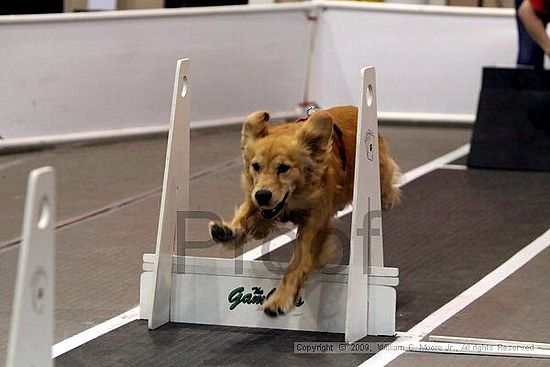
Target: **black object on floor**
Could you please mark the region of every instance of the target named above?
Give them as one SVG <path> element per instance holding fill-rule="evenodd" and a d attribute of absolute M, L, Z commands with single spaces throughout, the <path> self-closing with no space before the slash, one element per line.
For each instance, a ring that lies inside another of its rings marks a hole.
<path fill-rule="evenodd" d="M 469 167 L 550 171 L 550 71 L 527 69 L 514 69 L 484 68 L 483 73 L 483 79 L 469 157 L 467 162 Z"/>

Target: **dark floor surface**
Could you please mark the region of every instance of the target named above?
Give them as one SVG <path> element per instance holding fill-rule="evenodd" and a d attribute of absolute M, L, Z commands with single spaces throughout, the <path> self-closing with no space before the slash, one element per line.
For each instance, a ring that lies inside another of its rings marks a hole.
<path fill-rule="evenodd" d="M 393 362 L 387 365 L 393 367 L 424 367 L 431 366 L 454 367 L 546 367 L 550 365 L 549 359 L 522 358 L 502 357 L 485 356 L 463 355 L 452 355 L 425 353 L 406 353 L 399 357 Z"/>
<path fill-rule="evenodd" d="M 56 342 L 130 309 L 138 303 L 138 280 L 141 269 L 141 255 L 154 249 L 165 148 L 165 138 L 102 145 L 66 147 L 62 149 L 0 156 L 0 340 L 0 362 L 4 358 L 18 248 L 15 239 L 19 236 L 27 174 L 33 168 L 47 164 L 56 167 L 58 182 L 58 222 L 75 222 L 57 231 L 56 266 Z M 404 188 L 405 195 L 402 206 L 384 215 L 385 255 L 387 265 L 400 267 L 401 283 L 398 289 L 398 330 L 406 330 L 497 266 L 548 227 L 548 177 L 521 173 L 517 175 L 504 171 L 449 171 L 445 170 L 423 177 Z M 304 333 L 276 331 L 272 335 L 264 330 L 219 328 L 213 331 L 197 326 L 170 325 L 158 334 L 149 333 L 139 321 L 127 326 L 144 338 L 137 349 L 149 346 L 162 355 L 167 365 L 191 365 L 196 359 L 205 364 L 234 366 L 273 362 L 272 355 L 278 356 L 276 365 L 355 365 L 367 357 L 363 355 L 294 355 L 291 342 L 301 340 L 342 340 L 339 334 Z M 541 312 L 549 297 L 548 292 L 537 291 L 548 282 L 549 255 L 544 254 L 531 261 L 538 267 L 525 267 L 443 325 L 433 334 L 547 340 L 548 321 Z M 224 216 L 229 216 L 242 195 L 239 188 L 239 127 L 192 131 L 191 173 L 197 176 L 191 185 L 191 205 L 193 209 L 210 210 Z M 390 143 L 392 151 L 404 172 L 454 149 L 470 140 L 470 130 L 464 129 L 390 126 L 380 128 Z M 429 356 L 407 353 L 394 361 L 399 365 L 481 365 L 499 365 L 491 359 L 476 357 Z M 125 345 L 121 328 L 108 343 L 97 340 L 101 353 L 112 357 L 113 345 Z M 77 350 L 58 359 L 57 365 L 82 366 L 86 353 Z M 194 250 L 191 255 L 234 256 L 216 247 Z M 208 238 L 204 223 L 193 227 L 192 239 Z M 92 358 L 88 363 L 113 366 L 123 365 L 125 356 L 103 363 Z M 181 355 L 171 355 L 166 351 L 177 347 L 189 351 L 181 360 Z M 97 209 L 123 203 L 118 208 L 99 214 Z M 429 229 L 419 231 L 426 216 L 432 224 Z M 487 313 L 487 309 L 501 310 L 513 316 L 509 320 L 500 312 Z M 273 254 L 283 259 L 289 254 L 281 251 Z M 218 348 L 208 358 L 205 353 L 211 347 Z M 258 344 L 256 352 L 261 357 L 253 357 L 252 346 Z M 205 338 L 219 341 L 214 345 L 205 342 Z M 90 218 L 83 220 L 82 214 L 90 214 Z M 528 365 L 519 359 L 517 366 Z M 538 192 L 540 200 L 533 200 Z"/>
<path fill-rule="evenodd" d="M 400 283 L 398 287 L 397 330 L 405 331 L 454 298 L 550 228 L 550 207 L 541 197 L 550 197 L 550 174 L 502 171 L 457 170 L 438 170 L 416 180 L 404 187 L 404 197 L 409 198 L 398 207 L 384 214 L 384 239 L 387 265 L 400 268 Z M 134 322 L 64 355 L 55 362 L 62 366 L 78 365 L 87 366 L 116 361 L 115 365 L 148 366 L 152 363 L 165 366 L 201 365 L 252 366 L 268 362 L 274 366 L 332 366 L 355 366 L 368 358 L 368 354 L 320 354 L 302 355 L 293 353 L 293 343 L 301 341 L 343 341 L 342 334 L 315 333 L 169 324 L 157 332 L 149 332 L 143 322 Z M 547 310 L 548 291 L 537 291 L 550 277 L 547 270 L 550 259 L 546 252 L 496 288 L 502 295 L 488 294 L 440 327 L 434 334 L 546 341 L 548 327 Z M 270 254 L 272 260 L 287 260 L 292 243 Z M 403 358 L 412 358 L 414 363 L 426 363 L 426 358 L 407 353 L 394 362 L 401 365 Z M 433 363 L 454 363 L 455 355 L 434 358 Z M 347 248 L 342 248 L 341 264 L 347 262 Z M 339 225 L 349 228 L 349 218 L 344 218 Z M 363 341 L 388 341 L 388 338 L 368 338 Z M 234 351 L 241 351 L 237 358 Z"/>
<path fill-rule="evenodd" d="M 112 367 L 133 366 L 161 366 L 165 367 L 176 366 L 227 366 L 236 367 L 269 365 L 274 366 L 356 366 L 366 359 L 364 354 L 302 354 L 294 353 L 294 342 L 321 342 L 342 341 L 338 334 L 245 328 L 181 324 L 168 324 L 154 331 L 148 332 L 146 321 L 135 321 L 127 325 L 63 355 L 55 360 L 56 366 L 108 366 Z M 383 341 L 390 342 L 394 338 L 382 338 L 368 337 L 364 341 Z"/>
<path fill-rule="evenodd" d="M 383 214 L 383 226 L 385 265 L 400 268 L 400 283 L 398 288 L 397 330 L 406 331 L 469 287 L 547 230 L 550 226 L 550 174 L 525 172 L 468 170 L 468 171 L 438 170 L 414 181 L 403 187 L 403 201 L 401 205 Z M 292 245 L 288 245 L 269 254 L 262 259 L 282 261 L 291 257 Z M 337 229 L 349 234 L 350 216 L 338 220 Z M 343 245 L 337 262 L 347 263 L 349 257 L 348 248 Z M 542 269 L 537 285 L 549 278 Z"/>

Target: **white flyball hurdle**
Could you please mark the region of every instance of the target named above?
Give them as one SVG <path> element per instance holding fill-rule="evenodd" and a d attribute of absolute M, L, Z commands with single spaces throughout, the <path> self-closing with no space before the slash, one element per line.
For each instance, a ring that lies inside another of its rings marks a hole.
<path fill-rule="evenodd" d="M 24 215 L 22 239 L 19 255 L 17 277 L 15 289 L 13 312 L 11 324 L 6 367 L 42 367 L 53 366 L 52 354 L 54 318 L 54 234 L 55 212 L 55 181 L 54 172 L 51 167 L 43 167 L 32 171 L 29 176 Z"/>
<path fill-rule="evenodd" d="M 375 69 L 371 67 L 361 70 L 361 95 L 358 121 L 355 178 L 349 266 L 328 265 L 314 274 L 303 289 L 302 300 L 286 315 L 274 318 L 266 316 L 260 305 L 278 285 L 288 264 L 268 261 L 193 257 L 176 255 L 176 235 L 185 237 L 185 223 L 177 228 L 177 212 L 189 210 L 189 113 L 190 109 L 189 88 L 189 59 L 178 60 L 174 90 L 156 249 L 156 254 L 144 254 L 140 288 L 140 318 L 149 320 L 149 328 L 154 329 L 169 321 L 177 322 L 345 333 L 345 342 L 354 342 L 368 335 L 395 335 L 396 292 L 394 287 L 398 285 L 398 269 L 384 267 L 380 194 Z"/>

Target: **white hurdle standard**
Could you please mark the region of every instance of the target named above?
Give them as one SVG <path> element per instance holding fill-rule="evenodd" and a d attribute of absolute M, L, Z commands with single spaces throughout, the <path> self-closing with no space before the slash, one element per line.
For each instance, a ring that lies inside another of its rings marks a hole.
<path fill-rule="evenodd" d="M 180 229 L 176 228 L 177 211 L 187 211 L 189 190 L 189 113 L 190 109 L 189 90 L 189 60 L 178 60 L 174 91 L 156 250 L 155 254 L 144 254 L 140 288 L 140 318 L 149 320 L 149 328 L 154 329 L 169 321 L 177 322 L 345 333 L 345 340 L 351 343 L 368 335 L 395 335 L 396 292 L 394 288 L 398 283 L 398 268 L 384 268 L 380 194 L 375 72 L 373 67 L 361 70 L 362 90 L 358 120 L 357 143 L 350 256 L 349 266 L 327 266 L 313 275 L 306 285 L 302 295 L 303 300 L 286 315 L 275 318 L 267 317 L 261 309 L 261 304 L 279 283 L 288 264 L 268 261 L 246 261 L 241 258 L 227 259 L 180 256 L 176 255 L 176 234 L 183 237 L 185 224 L 179 223 Z"/>
<path fill-rule="evenodd" d="M 22 239 L 19 255 L 17 275 L 6 367 L 42 367 L 53 366 L 52 353 L 54 309 L 54 234 L 55 212 L 55 181 L 54 172 L 51 167 L 42 167 L 31 172 L 29 176 L 24 215 Z"/>

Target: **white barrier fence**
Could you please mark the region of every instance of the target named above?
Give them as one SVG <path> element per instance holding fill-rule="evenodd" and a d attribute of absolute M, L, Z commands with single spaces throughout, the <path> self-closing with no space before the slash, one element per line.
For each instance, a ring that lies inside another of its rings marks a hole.
<path fill-rule="evenodd" d="M 376 66 L 379 80 L 379 118 L 446 121 L 473 121 L 477 106 L 483 66 L 491 65 L 514 64 L 516 53 L 516 26 L 511 9 L 481 9 L 428 6 L 415 6 L 343 3 L 330 3 L 321 14 L 316 38 L 314 64 L 311 80 L 311 98 L 322 106 L 328 106 L 354 103 L 356 93 L 355 76 L 353 71 L 366 64 Z"/>
<path fill-rule="evenodd" d="M 355 73 L 362 64 L 376 65 L 380 74 L 380 117 L 471 121 L 475 112 L 482 65 L 513 64 L 516 45 L 514 18 L 512 10 L 463 9 L 417 5 L 355 4 L 322 1 L 310 3 L 193 9 L 130 11 L 83 14 L 16 16 L 0 16 L 0 119 L 0 149 L 12 146 L 167 131 L 169 118 L 167 114 L 173 63 L 183 55 L 193 57 L 195 67 L 193 85 L 195 106 L 191 126 L 211 126 L 240 122 L 243 115 L 260 108 L 272 111 L 274 117 L 294 117 L 299 104 L 309 99 L 326 106 L 353 102 Z"/>
<path fill-rule="evenodd" d="M 174 62 L 184 55 L 192 57 L 195 65 L 194 80 L 190 80 L 195 93 L 194 123 L 220 124 L 241 122 L 244 115 L 260 106 L 273 111 L 274 117 L 296 116 L 296 105 L 304 96 L 307 47 L 311 23 L 305 18 L 310 6 L 299 4 L 279 7 L 267 6 L 256 8 L 245 7 L 214 9 L 138 11 L 10 17 L 0 17 L 0 133 L 6 140 L 69 134 L 89 134 L 104 130 L 139 129 L 144 132 L 168 129 L 171 89 Z"/>

